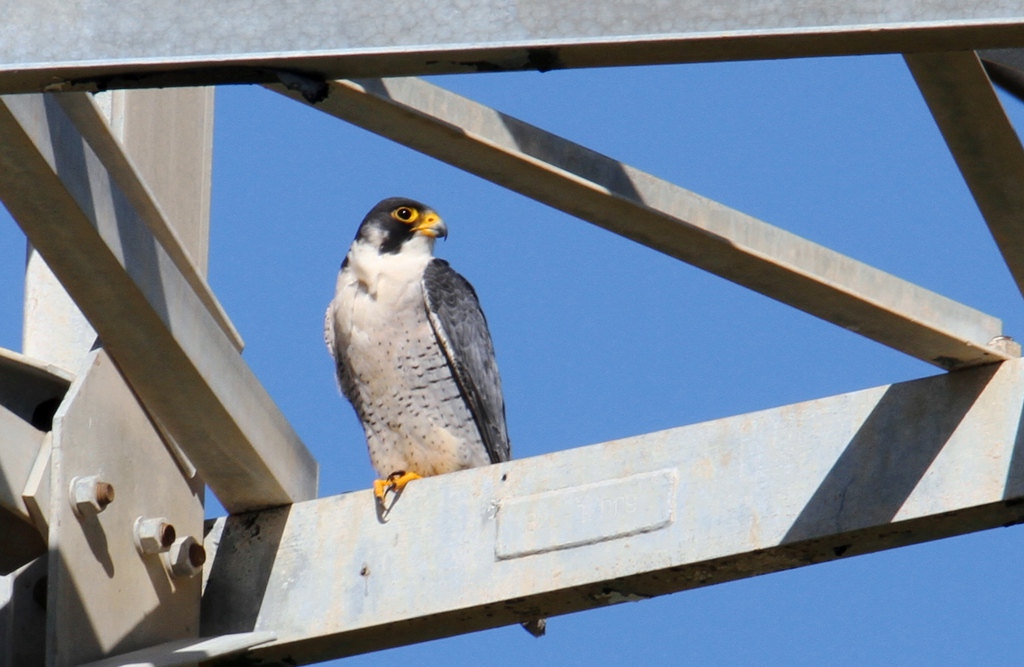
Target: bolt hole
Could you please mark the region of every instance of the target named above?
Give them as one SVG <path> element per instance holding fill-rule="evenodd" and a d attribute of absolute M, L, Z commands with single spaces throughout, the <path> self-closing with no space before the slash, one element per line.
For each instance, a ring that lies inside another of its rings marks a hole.
<path fill-rule="evenodd" d="M 501 479 L 503 482 L 507 480 L 507 474 L 502 474 Z"/>
<path fill-rule="evenodd" d="M 161 527 L 160 538 L 162 546 L 168 548 L 173 544 L 176 539 L 176 532 L 173 525 L 164 523 Z"/>

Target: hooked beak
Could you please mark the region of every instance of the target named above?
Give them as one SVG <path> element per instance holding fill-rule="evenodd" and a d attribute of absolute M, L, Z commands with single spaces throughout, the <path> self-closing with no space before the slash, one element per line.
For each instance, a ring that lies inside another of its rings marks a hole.
<path fill-rule="evenodd" d="M 447 226 L 438 214 L 429 211 L 412 229 L 412 231 L 433 238 L 446 238 L 448 234 Z"/>

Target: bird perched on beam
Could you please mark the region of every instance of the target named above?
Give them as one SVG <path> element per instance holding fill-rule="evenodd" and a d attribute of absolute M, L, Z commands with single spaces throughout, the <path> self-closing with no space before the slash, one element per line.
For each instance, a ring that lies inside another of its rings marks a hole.
<path fill-rule="evenodd" d="M 411 480 L 509 460 L 510 450 L 501 383 L 488 327 L 473 287 L 445 261 L 432 256 L 436 240 L 447 236 L 447 226 L 435 211 L 420 202 L 404 198 L 388 198 L 375 205 L 363 220 L 339 272 L 335 295 L 326 312 L 325 341 L 335 361 L 339 386 L 354 408 L 364 428 L 371 461 L 380 479 L 375 480 L 373 491 L 382 504 L 389 491 L 400 492 Z M 546 622 L 542 619 L 522 624 L 535 636 L 543 635 Z"/>
<path fill-rule="evenodd" d="M 472 286 L 443 260 L 432 257 L 435 240 L 447 236 L 447 226 L 434 210 L 417 201 L 392 197 L 377 204 L 364 219 L 340 269 L 335 295 L 326 313 L 325 338 L 336 365 L 340 389 L 351 402 L 364 427 L 371 461 L 380 476 L 374 487 L 378 499 L 414 479 L 509 460 L 510 450 L 501 385 L 489 331 Z"/>

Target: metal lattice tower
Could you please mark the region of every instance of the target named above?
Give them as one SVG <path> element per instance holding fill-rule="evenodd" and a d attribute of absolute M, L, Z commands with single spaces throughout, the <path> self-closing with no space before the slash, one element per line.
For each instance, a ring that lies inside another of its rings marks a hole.
<path fill-rule="evenodd" d="M 1024 291 L 1024 151 L 993 90 L 992 80 L 1018 94 L 1024 89 L 1024 6 L 1022 2 L 760 3 L 757 13 L 735 0 L 704 5 L 595 1 L 585 17 L 573 3 L 477 2 L 466 8 L 443 2 L 174 3 L 105 5 L 78 0 L 61 4 L 22 2 L 0 27 L 0 197 L 33 246 L 27 267 L 24 353 L 0 353 L 0 510 L 0 526 L 10 538 L 0 549 L 5 646 L 0 662 L 5 665 L 183 665 L 245 653 L 252 659 L 302 664 L 675 591 L 1024 521 L 1024 479 L 1016 453 L 1024 394 L 1019 345 L 1005 337 L 999 320 L 414 77 L 424 75 L 902 52 L 1018 286 Z M 317 464 L 241 357 L 242 340 L 206 282 L 213 97 L 208 85 L 253 82 L 941 368 L 944 375 L 478 469 L 441 486 L 423 484 L 421 502 L 382 528 L 365 493 L 317 498 Z M 363 553 L 404 538 L 411 560 L 466 562 L 490 585 L 403 568 L 387 572 L 392 588 L 420 591 L 398 607 L 377 599 L 346 605 L 354 584 L 336 573 L 366 573 L 342 534 L 318 531 L 325 521 L 363 536 Z M 759 460 L 706 475 L 694 473 L 701 445 L 740 451 L 743 439 L 785 445 L 741 451 Z M 881 444 L 931 461 L 926 485 L 876 455 Z M 203 528 L 204 484 L 231 514 Z M 750 508 L 722 507 L 706 499 L 760 489 Z M 832 502 L 855 472 L 869 479 L 841 503 Z M 432 538 L 438 523 L 465 531 L 457 541 Z M 748 514 L 762 517 L 759 537 L 750 536 Z M 380 17 L 418 30 L 382 30 Z M 910 483 L 895 510 L 889 490 Z M 552 486 L 550 467 L 572 472 Z M 131 457 L 108 444 L 131 440 Z M 46 596 L 46 612 L 30 604 L 32 596 Z"/>

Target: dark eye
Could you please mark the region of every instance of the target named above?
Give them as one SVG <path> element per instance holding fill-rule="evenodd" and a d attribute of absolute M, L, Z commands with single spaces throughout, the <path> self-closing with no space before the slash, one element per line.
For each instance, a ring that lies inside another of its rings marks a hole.
<path fill-rule="evenodd" d="M 421 213 L 416 208 L 407 206 L 401 206 L 391 211 L 391 217 L 400 222 L 407 224 L 411 224 L 417 221 Z"/>

